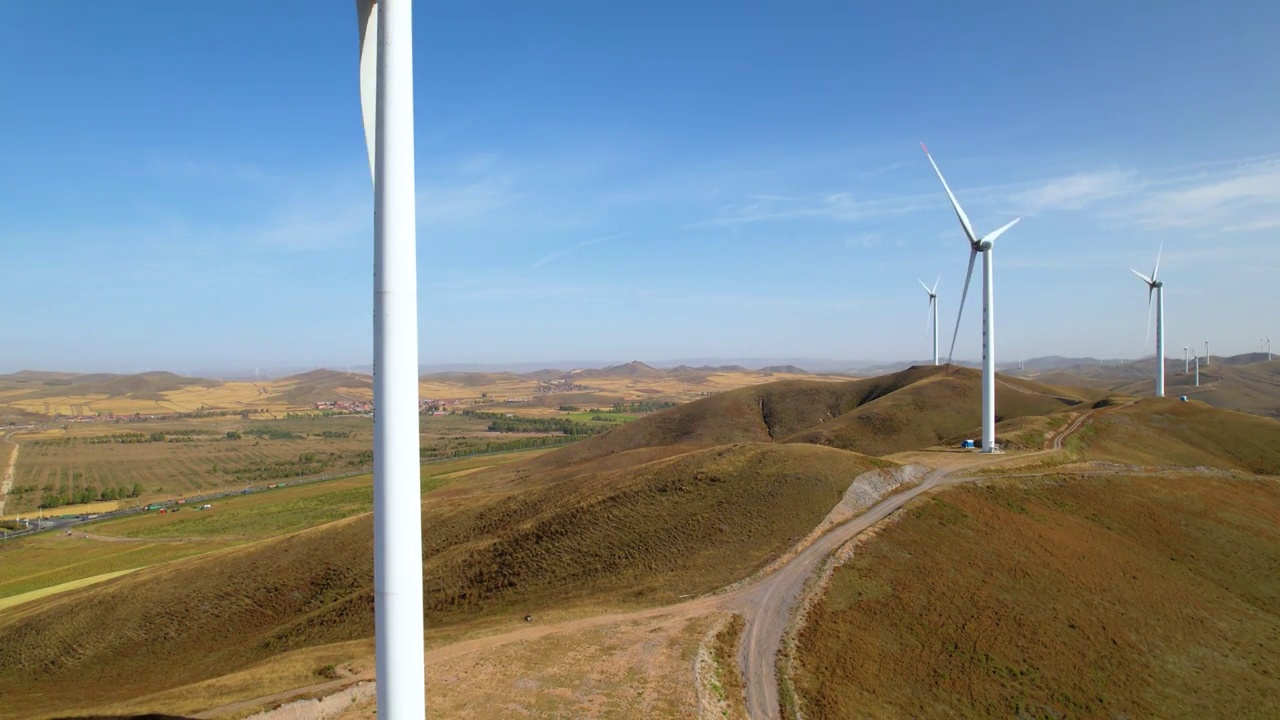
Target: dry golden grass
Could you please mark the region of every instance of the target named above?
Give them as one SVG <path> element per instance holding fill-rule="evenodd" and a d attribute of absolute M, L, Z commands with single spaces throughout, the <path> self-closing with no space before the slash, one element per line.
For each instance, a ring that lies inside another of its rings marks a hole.
<path fill-rule="evenodd" d="M 1280 485 L 1276 481 L 1186 477 L 1057 478 L 1021 483 L 1006 481 L 959 488 L 919 501 L 836 571 L 826 595 L 814 608 L 801 634 L 796 682 L 807 718 L 1004 716 L 1009 717 L 1280 717 Z"/>
<path fill-rule="evenodd" d="M 71 697 L 63 705 L 68 709 L 51 711 L 38 714 L 31 709 L 24 711 L 32 714 L 8 716 L 0 706 L 0 716 L 33 720 L 71 715 L 122 718 L 161 712 L 167 715 L 194 715 L 206 709 L 232 705 L 244 699 L 267 696 L 286 688 L 304 687 L 324 682 L 329 673 L 322 675 L 320 671 L 331 665 L 339 675 L 350 677 L 371 671 L 374 666 L 374 647 L 372 638 L 309 648 L 279 654 L 242 670 L 174 689 L 142 694 L 124 701 L 106 704 L 78 703 Z M 270 708 L 274 703 L 267 703 L 219 717 L 244 717 L 256 711 Z"/>
<path fill-rule="evenodd" d="M 264 410 L 272 415 L 311 411 L 315 402 L 330 400 L 371 401 L 372 395 L 371 376 L 343 372 L 319 370 L 285 378 L 260 381 L 212 381 L 155 372 L 132 376 L 105 375 L 0 377 L 0 406 L 42 415 L 147 414 L 189 413 L 202 410 L 241 411 Z M 803 376 L 746 371 L 736 372 L 658 373 L 650 375 L 600 374 L 583 380 L 590 391 L 558 395 L 538 395 L 539 379 L 506 373 L 453 373 L 425 376 L 418 385 L 421 398 L 461 400 L 468 403 L 501 402 L 511 398 L 532 399 L 534 406 L 579 402 L 608 405 L 616 401 L 633 401 L 660 398 L 679 401 L 692 400 L 713 393 L 776 380 Z"/>
<path fill-rule="evenodd" d="M 1146 466 L 1210 466 L 1263 474 L 1280 475 L 1280 421 L 1212 407 L 1199 402 L 1181 402 L 1175 399 L 1148 398 L 1127 406 L 1115 408 L 1098 414 L 1066 446 L 1088 458 Z"/>
<path fill-rule="evenodd" d="M 557 634 L 429 664 L 428 717 L 486 720 L 503 717 L 604 719 L 609 718 L 644 718 L 683 720 L 696 716 L 696 699 L 692 674 L 693 658 L 709 623 L 704 617 L 673 622 L 669 620 L 626 622 L 575 633 Z"/>
<path fill-rule="evenodd" d="M 0 598 L 0 610 L 5 610 L 29 602 L 53 595 L 89 586 L 127 574 L 141 568 L 129 568 L 87 577 L 18 594 Z"/>
<path fill-rule="evenodd" d="M 828 445 L 871 455 L 884 455 L 952 443 L 980 426 L 980 375 L 971 369 L 931 367 L 917 367 L 877 378 L 844 381 L 788 380 L 726 392 L 637 420 L 604 435 L 594 437 L 545 458 L 566 465 L 635 449 L 676 445 L 705 446 L 737 442 L 778 442 Z M 1020 392 L 1003 385 L 996 389 L 1002 420 L 1068 410 L 1081 405 L 1055 398 L 1057 390 L 1021 383 L 1029 392 Z"/>
<path fill-rule="evenodd" d="M 0 543 L 0 599 L 58 586 L 71 587 L 65 584 L 113 572 L 136 569 L 225 547 L 231 542 L 213 540 L 178 544 L 157 542 L 108 543 L 83 538 L 84 532 L 95 526 L 80 527 L 72 536 L 51 532 Z"/>
<path fill-rule="evenodd" d="M 701 450 L 637 468 L 612 469 L 602 461 L 598 470 L 556 480 L 531 476 L 531 462 L 467 475 L 429 497 L 424 516 L 428 626 L 437 628 L 521 617 L 524 613 L 581 606 L 631 607 L 669 603 L 681 595 L 704 593 L 751 574 L 810 530 L 840 498 L 851 481 L 874 463 L 853 453 L 811 446 L 762 444 Z M 0 692 L 30 710 L 51 713 L 67 710 L 67 697 L 54 691 L 75 679 L 82 707 L 103 706 L 241 671 L 280 653 L 370 637 L 372 632 L 371 521 L 365 515 L 297 533 L 143 570 L 81 590 L 27 603 L 0 619 Z"/>
<path fill-rule="evenodd" d="M 741 615 L 733 614 L 713 639 L 710 650 L 715 664 L 717 684 L 723 697 L 727 713 L 726 720 L 747 720 L 748 716 L 742 671 L 738 658 L 745 621 Z"/>

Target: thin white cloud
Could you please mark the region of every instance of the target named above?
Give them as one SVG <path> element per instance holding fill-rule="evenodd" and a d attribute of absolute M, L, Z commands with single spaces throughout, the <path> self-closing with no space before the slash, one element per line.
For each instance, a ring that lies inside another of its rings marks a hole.
<path fill-rule="evenodd" d="M 611 235 L 580 242 L 549 254 L 537 260 L 530 265 L 530 270 L 536 269 L 544 266 L 558 259 L 584 248 L 604 242 L 620 238 L 622 235 Z"/>
<path fill-rule="evenodd" d="M 1147 229 L 1156 230 L 1176 228 L 1181 229 L 1211 228 L 1228 231 L 1264 230 L 1280 226 L 1280 160 L 1250 163 L 1213 173 L 1201 173 L 1189 178 L 1164 183 L 1164 189 L 1149 193 L 1131 210 L 1119 214 Z"/>
<path fill-rule="evenodd" d="M 721 208 L 719 217 L 685 224 L 684 229 L 707 227 L 730 227 L 777 221 L 804 219 L 824 219 L 843 222 L 906 214 L 936 204 L 933 198 L 923 195 L 907 195 L 883 198 L 859 199 L 849 192 L 829 192 L 817 196 L 802 198 L 779 196 L 755 196 L 755 202 Z"/>
<path fill-rule="evenodd" d="M 1075 174 L 1045 181 L 1032 188 L 1014 194 L 1009 198 L 1020 214 L 1033 215 L 1046 210 L 1079 210 L 1090 204 L 1107 201 L 1131 194 L 1138 189 L 1134 172 L 1113 170 L 1107 171 Z"/>
<path fill-rule="evenodd" d="M 520 198 L 520 194 L 513 190 L 509 181 L 498 177 L 491 177 L 477 181 L 451 185 L 444 184 L 429 186 L 419 191 L 417 199 L 417 213 L 418 221 L 437 225 L 442 224 L 463 222 L 481 218 L 514 203 Z"/>

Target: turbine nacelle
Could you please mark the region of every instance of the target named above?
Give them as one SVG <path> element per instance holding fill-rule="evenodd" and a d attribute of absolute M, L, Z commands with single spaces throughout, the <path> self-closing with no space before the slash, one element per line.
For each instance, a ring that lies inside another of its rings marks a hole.
<path fill-rule="evenodd" d="M 1021 220 L 1017 217 L 1003 226 L 981 237 L 976 235 L 969 220 L 923 141 L 921 146 L 941 183 L 961 224 L 971 249 L 968 268 L 959 306 L 956 328 L 948 358 L 949 364 L 954 354 L 954 349 L 965 302 L 977 255 L 992 250 L 997 239 Z"/>

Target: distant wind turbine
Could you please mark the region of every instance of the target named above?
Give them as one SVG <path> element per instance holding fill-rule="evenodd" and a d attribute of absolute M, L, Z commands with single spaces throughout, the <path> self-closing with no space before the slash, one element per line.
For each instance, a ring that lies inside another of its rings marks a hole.
<path fill-rule="evenodd" d="M 1136 270 L 1130 270 L 1147 284 L 1149 304 L 1148 311 L 1148 326 L 1143 342 L 1149 341 L 1150 327 L 1150 309 L 1153 293 L 1156 307 L 1156 366 L 1155 393 L 1156 397 L 1165 397 L 1165 369 L 1164 364 L 1165 348 L 1163 308 L 1163 282 L 1158 279 L 1158 273 L 1159 265 L 1162 254 L 1162 243 L 1153 271 L 1149 277 Z"/>
<path fill-rule="evenodd" d="M 1184 374 L 1189 374 L 1189 346 L 1184 344 Z"/>
<path fill-rule="evenodd" d="M 1205 339 L 1204 343 L 1205 347 L 1205 354 L 1204 358 L 1206 367 L 1210 366 L 1211 362 L 1210 363 L 1211 357 L 1209 351 L 1209 341 Z"/>
<path fill-rule="evenodd" d="M 1272 349 L 1271 340 L 1269 337 L 1265 337 L 1267 360 L 1269 363 L 1272 359 Z"/>
<path fill-rule="evenodd" d="M 971 224 L 925 145 L 921 142 L 921 146 L 939 178 L 961 224 L 971 249 L 966 277 L 960 300 L 956 326 L 948 358 L 948 364 L 952 361 L 964 304 L 977 256 L 981 253 L 983 262 L 982 405 L 983 443 L 981 452 L 992 452 L 996 451 L 995 438 L 995 361 L 994 296 L 992 251 L 995 240 L 1021 219 L 1017 218 L 996 230 L 980 238 L 975 233 Z"/>
<path fill-rule="evenodd" d="M 932 288 L 925 284 L 923 280 L 918 280 L 928 295 L 929 308 L 932 324 L 933 356 L 933 362 L 934 366 L 940 365 L 938 334 L 939 327 L 938 320 L 937 288 L 940 281 L 940 276 L 935 282 Z"/>
<path fill-rule="evenodd" d="M 377 709 L 379 718 L 423 720 L 425 714 L 424 624 L 419 462 L 416 213 L 412 46 L 412 0 L 356 0 L 360 44 L 359 79 L 363 123 L 374 189 L 374 325 L 373 376 L 375 408 L 374 431 L 374 594 Z"/>

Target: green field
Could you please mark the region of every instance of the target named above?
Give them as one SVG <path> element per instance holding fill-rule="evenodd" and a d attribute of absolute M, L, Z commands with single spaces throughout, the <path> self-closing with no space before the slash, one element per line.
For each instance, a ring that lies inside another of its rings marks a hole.
<path fill-rule="evenodd" d="M 104 500 L 122 502 L 121 508 L 155 501 L 338 474 L 365 471 L 372 469 L 372 420 L 362 416 L 323 417 L 314 415 L 263 421 L 221 418 L 155 423 L 73 425 L 33 435 L 16 434 L 13 439 L 22 445 L 6 512 L 28 513 L 39 507 L 55 510 L 63 505 Z M 520 450 L 575 440 L 556 434 L 515 436 L 488 432 L 486 420 L 458 415 L 421 417 L 420 424 L 421 459 L 428 461 L 499 451 Z"/>
<path fill-rule="evenodd" d="M 136 569 L 285 534 L 372 511 L 371 477 L 364 475 L 233 496 L 212 501 L 213 509 L 202 511 L 191 505 L 176 513 L 151 512 L 77 526 L 71 534 L 49 532 L 0 543 L 0 599 L 114 572 Z M 473 471 L 536 456 L 537 451 L 457 460 L 423 466 L 421 472 L 423 493 L 442 488 Z"/>
<path fill-rule="evenodd" d="M 567 412 L 563 414 L 564 418 L 580 422 L 590 422 L 623 423 L 632 421 L 640 417 L 639 415 L 622 413 L 606 412 Z"/>
<path fill-rule="evenodd" d="M 191 556 L 230 546 L 232 542 L 226 540 L 188 543 L 159 543 L 137 542 L 106 543 L 83 539 L 82 533 L 73 533 L 72 537 L 51 532 L 0 544 L 0 598 L 5 598 L 103 574 L 146 567 L 167 561 Z"/>

